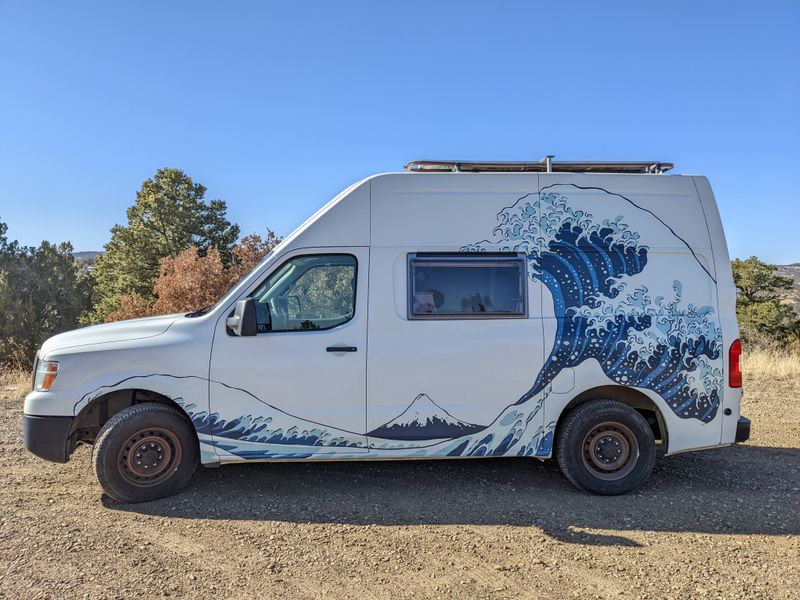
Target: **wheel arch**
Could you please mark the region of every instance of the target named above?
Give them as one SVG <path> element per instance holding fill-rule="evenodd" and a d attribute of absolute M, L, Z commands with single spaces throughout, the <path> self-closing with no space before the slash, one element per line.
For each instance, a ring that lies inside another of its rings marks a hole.
<path fill-rule="evenodd" d="M 645 393 L 640 390 L 630 387 L 615 385 L 602 385 L 585 390 L 576 396 L 563 407 L 556 423 L 555 434 L 556 436 L 565 418 L 574 408 L 591 400 L 604 399 L 616 400 L 629 406 L 641 414 L 647 421 L 653 431 L 654 437 L 665 454 L 668 450 L 669 434 L 666 420 L 657 403 Z"/>
<path fill-rule="evenodd" d="M 154 390 L 141 387 L 134 387 L 122 389 L 115 389 L 98 396 L 87 403 L 76 415 L 70 434 L 69 454 L 79 442 L 94 443 L 98 433 L 105 423 L 112 417 L 128 407 L 147 402 L 169 405 L 177 409 L 184 417 L 191 430 L 197 434 L 196 429 L 187 411 L 177 402 L 165 394 Z"/>

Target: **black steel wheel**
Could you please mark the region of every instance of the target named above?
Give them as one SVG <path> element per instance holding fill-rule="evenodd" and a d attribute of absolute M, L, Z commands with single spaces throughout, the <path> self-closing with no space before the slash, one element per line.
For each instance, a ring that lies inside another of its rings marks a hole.
<path fill-rule="evenodd" d="M 651 473 L 656 459 L 656 448 L 653 433 L 648 423 L 640 413 L 623 403 L 611 400 L 592 400 L 578 406 L 566 415 L 558 430 L 556 453 L 559 465 L 565 476 L 579 488 L 602 495 L 613 495 L 627 493 L 642 484 Z"/>
<path fill-rule="evenodd" d="M 623 478 L 632 472 L 636 465 L 636 458 L 639 452 L 639 445 L 635 435 L 625 424 L 609 421 L 600 424 L 590 430 L 583 439 L 583 458 L 584 466 L 595 476 L 606 481 L 615 481 Z"/>
<path fill-rule="evenodd" d="M 156 403 L 141 403 L 128 408 L 114 415 L 102 428 L 96 439 L 93 452 L 93 464 L 98 481 L 105 492 L 114 499 L 125 502 L 138 502 L 156 499 L 176 493 L 190 480 L 199 463 L 198 441 L 194 431 L 184 414 L 172 406 Z"/>
<path fill-rule="evenodd" d="M 174 466 L 179 464 L 182 456 L 182 447 L 177 435 L 166 429 L 157 427 L 143 429 L 135 433 L 124 442 L 119 453 L 119 463 L 121 475 L 131 484 L 144 487 L 152 487 L 169 478 L 174 470 Z"/>

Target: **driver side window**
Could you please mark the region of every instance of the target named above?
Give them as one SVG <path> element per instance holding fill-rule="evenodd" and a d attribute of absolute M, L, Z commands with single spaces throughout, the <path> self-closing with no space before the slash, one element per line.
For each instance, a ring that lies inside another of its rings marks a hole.
<path fill-rule="evenodd" d="M 357 262 L 353 255 L 309 255 L 292 258 L 278 268 L 253 294 L 256 305 L 258 332 L 303 331 L 329 329 L 340 325 L 352 319 L 355 309 Z"/>

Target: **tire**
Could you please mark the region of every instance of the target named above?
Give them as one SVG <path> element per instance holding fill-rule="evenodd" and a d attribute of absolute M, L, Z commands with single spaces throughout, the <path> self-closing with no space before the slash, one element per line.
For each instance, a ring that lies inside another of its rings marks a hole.
<path fill-rule="evenodd" d="M 199 464 L 199 452 L 196 434 L 184 414 L 174 407 L 163 404 L 149 402 L 134 405 L 114 415 L 101 429 L 96 439 L 93 450 L 93 468 L 98 481 L 106 494 L 121 502 L 143 502 L 168 496 L 177 492 L 189 482 Z"/>
<path fill-rule="evenodd" d="M 653 469 L 657 455 L 654 435 L 649 425 L 642 415 L 623 403 L 612 400 L 592 400 L 578 406 L 567 414 L 558 432 L 556 450 L 557 460 L 563 474 L 578 488 L 600 495 L 616 495 L 628 493 L 642 484 L 649 476 Z"/>

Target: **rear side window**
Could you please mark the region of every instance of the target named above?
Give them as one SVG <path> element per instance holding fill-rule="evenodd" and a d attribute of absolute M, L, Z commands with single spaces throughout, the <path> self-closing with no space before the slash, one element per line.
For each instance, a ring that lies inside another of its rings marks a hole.
<path fill-rule="evenodd" d="M 443 255 L 418 253 L 409 255 L 409 283 L 408 314 L 411 319 L 484 318 L 526 317 L 527 312 L 527 294 L 526 267 L 524 258 L 518 254 Z"/>

